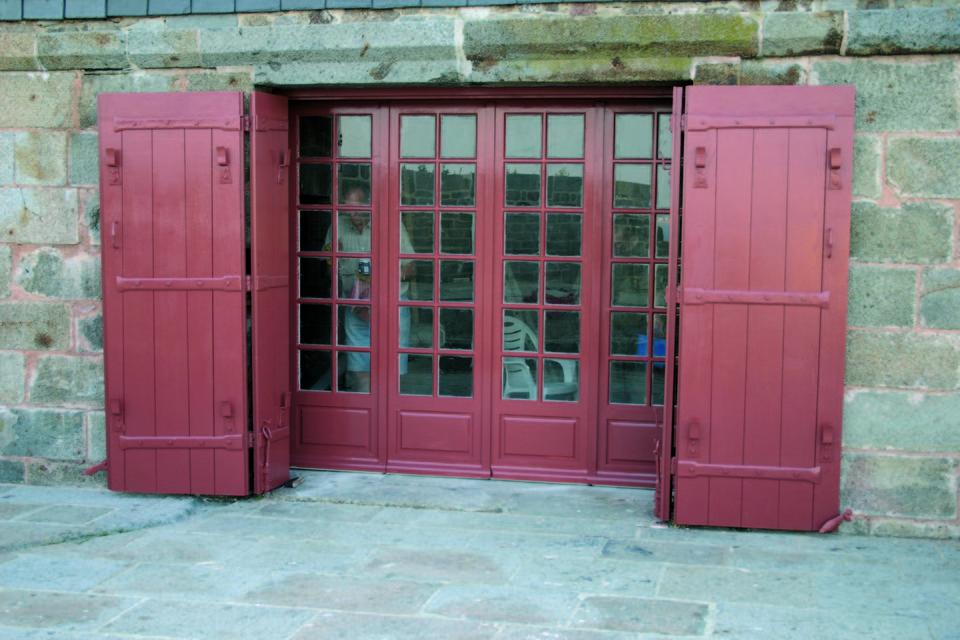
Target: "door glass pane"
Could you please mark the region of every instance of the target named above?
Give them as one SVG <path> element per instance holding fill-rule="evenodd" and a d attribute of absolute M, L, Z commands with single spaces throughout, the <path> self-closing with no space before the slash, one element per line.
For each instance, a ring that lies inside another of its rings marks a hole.
<path fill-rule="evenodd" d="M 652 169 L 650 165 L 629 164 L 616 164 L 615 168 L 614 183 L 614 208 L 649 208 L 651 204 L 651 177 Z"/>
<path fill-rule="evenodd" d="M 580 312 L 572 311 L 547 311 L 544 315 L 544 343 L 543 347 L 544 352 L 555 353 L 568 353 L 573 354 L 580 353 Z"/>
<path fill-rule="evenodd" d="M 665 376 L 665 365 L 662 363 L 652 363 L 651 372 L 652 372 L 651 389 L 651 404 L 657 406 L 662 406 L 664 402 Z"/>
<path fill-rule="evenodd" d="M 441 119 L 441 158 L 476 158 L 476 115 L 462 116 L 443 115 Z"/>
<path fill-rule="evenodd" d="M 540 255 L 540 213 L 511 213 L 505 213 L 504 252 L 508 255 Z"/>
<path fill-rule="evenodd" d="M 670 218 L 669 214 L 658 214 L 656 217 L 656 231 L 655 254 L 656 258 L 669 258 L 670 227 Z"/>
<path fill-rule="evenodd" d="M 505 309 L 503 323 L 503 350 L 507 351 L 530 352 L 537 352 L 539 348 L 538 327 L 538 312 L 521 310 Z"/>
<path fill-rule="evenodd" d="M 332 167 L 328 164 L 303 164 L 299 165 L 300 176 L 299 187 L 301 204 L 332 204 Z"/>
<path fill-rule="evenodd" d="M 369 254 L 371 246 L 371 233 L 370 222 L 371 212 L 367 210 L 342 211 L 338 218 L 338 226 L 337 233 L 338 243 L 337 248 L 339 252 Z M 351 263 L 345 259 L 340 264 L 339 275 L 352 274 L 359 269 L 355 259 Z M 353 284 L 352 280 L 346 283 L 348 287 Z M 330 244 L 330 237 L 325 240 Z"/>
<path fill-rule="evenodd" d="M 579 164 L 548 164 L 547 169 L 547 207 L 572 207 L 577 208 L 582 206 L 583 196 L 583 166 Z"/>
<path fill-rule="evenodd" d="M 311 351 L 299 351 L 299 388 L 303 390 L 324 391 L 332 391 L 332 367 L 333 359 L 331 351 Z"/>
<path fill-rule="evenodd" d="M 541 158 L 542 144 L 542 117 L 538 115 L 506 115 L 506 134 L 505 157 L 510 158 Z"/>
<path fill-rule="evenodd" d="M 581 252 L 582 228 L 582 216 L 578 214 L 552 214 L 547 214 L 546 237 L 546 252 L 548 256 L 561 256 L 568 257 L 579 256 Z"/>
<path fill-rule="evenodd" d="M 401 241 L 401 253 L 434 253 L 434 227 L 435 219 L 434 212 L 405 211 L 401 213 L 403 227 L 410 242 L 411 251 L 405 251 Z"/>
<path fill-rule="evenodd" d="M 301 251 L 330 251 L 329 247 L 325 247 L 325 240 L 330 232 L 330 226 L 332 222 L 332 211 L 299 211 L 299 247 Z"/>
<path fill-rule="evenodd" d="M 614 242 L 613 257 L 638 257 L 647 258 L 650 254 L 649 232 L 650 220 L 649 215 L 623 214 L 614 215 L 614 231 L 613 236 Z"/>
<path fill-rule="evenodd" d="M 452 356 L 440 355 L 439 360 L 439 396 L 472 397 L 473 383 L 473 358 L 469 356 Z"/>
<path fill-rule="evenodd" d="M 432 164 L 401 164 L 400 183 L 401 192 L 400 201 L 401 205 L 433 206 L 435 201 L 435 182 L 434 175 L 436 167 Z"/>
<path fill-rule="evenodd" d="M 647 356 L 647 338 L 648 318 L 647 314 L 638 313 L 613 312 L 611 316 L 610 339 L 610 355 Z"/>
<path fill-rule="evenodd" d="M 339 151 L 337 155 L 341 158 L 371 158 L 371 116 L 339 116 L 339 137 L 338 141 Z"/>
<path fill-rule="evenodd" d="M 505 164 L 505 206 L 540 206 L 541 176 L 540 165 L 526 164 Z"/>
<path fill-rule="evenodd" d="M 672 155 L 672 134 L 670 130 L 670 114 L 660 114 L 658 118 L 659 122 L 658 129 L 658 157 L 665 159 L 670 159 Z"/>
<path fill-rule="evenodd" d="M 660 164 L 657 168 L 657 189 L 656 208 L 661 209 L 670 209 L 670 186 L 670 172 L 668 167 Z"/>
<path fill-rule="evenodd" d="M 666 314 L 653 314 L 653 341 L 652 356 L 656 358 L 664 358 L 666 355 Z"/>
<path fill-rule="evenodd" d="M 340 163 L 338 167 L 338 204 L 369 205 L 371 189 L 371 164 L 356 164 Z"/>
<path fill-rule="evenodd" d="M 474 228 L 475 214 L 472 212 L 442 212 L 440 223 L 440 252 L 446 254 L 470 254 L 474 253 L 475 226 Z"/>
<path fill-rule="evenodd" d="M 535 304 L 539 302 L 539 285 L 540 263 L 535 261 L 505 261 L 504 266 L 504 303 L 518 303 Z"/>
<path fill-rule="evenodd" d="M 584 153 L 584 115 L 548 115 L 548 129 L 547 158 L 582 158 Z"/>
<path fill-rule="evenodd" d="M 613 263 L 612 268 L 612 306 L 626 306 L 647 307 L 649 303 L 649 265 L 645 264 L 619 263 Z"/>
<path fill-rule="evenodd" d="M 473 349 L 474 317 L 474 309 L 440 308 L 439 313 L 440 326 L 439 331 L 439 345 L 441 349 Z"/>
<path fill-rule="evenodd" d="M 399 354 L 399 360 L 401 373 L 399 387 L 400 393 L 404 395 L 418 395 L 433 396 L 433 356 L 417 354 Z"/>
<path fill-rule="evenodd" d="M 441 171 L 440 185 L 441 193 L 441 206 L 473 206 L 475 202 L 476 168 L 475 164 L 441 164 Z"/>
<path fill-rule="evenodd" d="M 642 405 L 646 403 L 646 381 L 647 363 L 632 361 L 611 361 L 610 366 L 610 394 L 609 399 L 610 403 L 623 404 Z"/>
<path fill-rule="evenodd" d="M 436 146 L 435 116 L 401 116 L 401 148 L 400 157 L 405 158 L 435 158 Z"/>
<path fill-rule="evenodd" d="M 501 396 L 505 399 L 537 400 L 537 360 L 533 358 L 523 358 L 509 357 L 503 359 L 502 372 L 503 387 Z"/>
<path fill-rule="evenodd" d="M 577 305 L 580 301 L 581 275 L 581 264 L 576 262 L 547 262 L 545 272 L 545 302 L 549 304 L 572 305 Z"/>
<path fill-rule="evenodd" d="M 400 346 L 406 348 L 410 347 L 414 348 L 433 349 L 434 321 L 434 310 L 430 307 L 419 307 L 401 306 L 399 313 Z"/>
<path fill-rule="evenodd" d="M 338 305 L 338 344 L 342 346 L 359 347 L 370 347 L 370 305 Z M 369 350 L 361 351 L 340 352 L 339 358 L 345 358 L 346 362 L 345 370 L 337 385 L 338 390 L 357 393 L 370 393 L 370 357 Z"/>
<path fill-rule="evenodd" d="M 653 116 L 649 114 L 617 114 L 615 124 L 615 157 L 619 159 L 626 158 L 650 158 L 652 154 L 653 128 Z"/>
<path fill-rule="evenodd" d="M 430 260 L 405 260 L 401 262 L 400 276 L 401 280 L 400 287 L 401 297 L 408 300 L 425 301 L 432 301 L 434 297 L 434 262 Z"/>
<path fill-rule="evenodd" d="M 474 302 L 474 261 L 440 260 L 440 291 L 439 300 L 447 302 Z"/>
<path fill-rule="evenodd" d="M 306 257 L 300 258 L 299 271 L 299 297 L 304 298 L 331 298 L 332 274 L 332 269 L 327 259 Z"/>
<path fill-rule="evenodd" d="M 574 359 L 544 358 L 542 366 L 543 378 L 543 400 L 552 401 L 576 402 L 579 398 L 579 373 L 578 360 Z"/>
<path fill-rule="evenodd" d="M 303 158 L 332 158 L 332 116 L 301 116 L 299 120 L 299 155 Z"/>
<path fill-rule="evenodd" d="M 660 308 L 666 308 L 666 290 L 668 283 L 668 265 L 664 264 L 655 265 L 654 288 L 654 306 Z"/>
<path fill-rule="evenodd" d="M 300 304 L 299 308 L 300 312 L 300 331 L 299 340 L 301 344 L 324 345 L 332 345 L 332 329 L 333 325 L 332 304 Z"/>

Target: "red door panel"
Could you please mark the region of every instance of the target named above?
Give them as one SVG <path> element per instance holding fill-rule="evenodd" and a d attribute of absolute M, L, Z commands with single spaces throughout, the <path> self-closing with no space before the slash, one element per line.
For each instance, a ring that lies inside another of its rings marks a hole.
<path fill-rule="evenodd" d="M 246 341 L 244 260 L 242 93 L 102 94 L 99 99 L 103 254 L 106 402 L 108 409 L 108 482 L 111 489 L 122 491 L 243 495 L 249 492 L 246 439 Z"/>
<path fill-rule="evenodd" d="M 849 224 L 853 94 L 852 87 L 785 88 L 710 87 L 687 90 L 684 186 L 684 263 L 681 302 L 681 361 L 677 427 L 675 517 L 679 524 L 814 530 L 837 514 L 839 499 L 839 450 L 824 450 L 824 441 L 840 442 Z"/>
<path fill-rule="evenodd" d="M 251 177 L 251 248 L 253 357 L 252 368 L 254 391 L 253 401 L 254 429 L 254 493 L 261 493 L 281 485 L 289 479 L 290 433 L 289 324 L 289 240 L 288 236 L 290 155 L 287 97 L 252 92 L 250 105 Z"/>

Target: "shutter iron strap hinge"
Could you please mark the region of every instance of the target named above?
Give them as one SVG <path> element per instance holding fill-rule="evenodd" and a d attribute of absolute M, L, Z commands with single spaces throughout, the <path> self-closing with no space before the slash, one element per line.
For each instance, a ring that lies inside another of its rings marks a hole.
<path fill-rule="evenodd" d="M 120 449 L 217 449 L 240 450 L 244 449 L 244 440 L 240 434 L 224 436 L 179 436 L 175 437 L 153 436 L 148 437 L 120 436 L 119 441 Z"/>
<path fill-rule="evenodd" d="M 684 460 L 678 462 L 677 477 L 714 477 L 753 478 L 802 481 L 819 484 L 821 477 L 821 467 L 804 468 L 716 464 L 704 464 Z"/>
<path fill-rule="evenodd" d="M 729 128 L 821 128 L 832 130 L 836 128 L 836 116 L 832 114 L 821 115 L 769 116 L 721 116 L 706 114 L 685 114 L 683 118 L 683 127 L 685 131 L 701 131 L 710 129 Z"/>
<path fill-rule="evenodd" d="M 221 277 L 201 278 L 128 278 L 120 277 L 116 278 L 117 289 L 122 292 L 127 291 L 200 291 L 207 290 L 230 291 L 241 291 L 245 283 L 244 278 L 238 275 L 230 275 Z"/>
<path fill-rule="evenodd" d="M 816 306 L 829 310 L 830 302 L 830 292 L 785 292 L 763 291 L 723 290 L 710 290 L 701 288 L 683 287 L 682 292 L 682 302 L 686 305 L 698 305 L 712 303 L 805 306 Z"/>

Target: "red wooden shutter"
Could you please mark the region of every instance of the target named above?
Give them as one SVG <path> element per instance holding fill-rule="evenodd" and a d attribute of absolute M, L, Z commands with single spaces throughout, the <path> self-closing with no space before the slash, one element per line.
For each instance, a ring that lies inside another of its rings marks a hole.
<path fill-rule="evenodd" d="M 289 331 L 289 226 L 290 160 L 287 97 L 258 93 L 251 93 L 251 176 L 252 368 L 254 390 L 253 403 L 255 443 L 254 459 L 255 463 L 254 492 L 261 493 L 279 486 L 289 479 L 289 432 L 290 408 Z"/>
<path fill-rule="evenodd" d="M 106 393 L 109 488 L 121 491 L 232 495 L 249 494 L 246 351 L 243 123 L 242 93 L 178 93 L 174 94 L 100 94 L 99 117 Z"/>
<path fill-rule="evenodd" d="M 679 397 L 677 411 L 675 520 L 682 524 L 810 530 L 838 514 L 841 426 L 845 334 L 854 95 L 853 87 L 697 87 L 688 89 L 685 120 L 683 257 L 680 332 Z"/>

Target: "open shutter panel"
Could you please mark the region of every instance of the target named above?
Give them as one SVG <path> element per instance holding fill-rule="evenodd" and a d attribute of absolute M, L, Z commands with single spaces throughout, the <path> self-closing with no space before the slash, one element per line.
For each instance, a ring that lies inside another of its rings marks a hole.
<path fill-rule="evenodd" d="M 675 521 L 681 524 L 808 530 L 818 528 L 838 513 L 841 427 L 847 284 L 854 93 L 852 87 L 695 87 L 687 90 L 685 124 L 683 257 L 680 332 L 680 379 L 675 456 Z"/>
<path fill-rule="evenodd" d="M 243 95 L 239 93 L 180 93 L 172 94 L 100 94 L 99 121 L 105 360 L 109 488 L 121 491 L 197 494 L 242 495 L 249 493 L 247 421 L 243 126 Z"/>
<path fill-rule="evenodd" d="M 262 493 L 285 483 L 289 478 L 290 373 L 289 368 L 289 239 L 290 148 L 287 98 L 254 92 L 251 96 L 251 204 L 252 338 L 254 398 L 253 403 L 255 443 L 254 460 L 254 493 Z"/>

